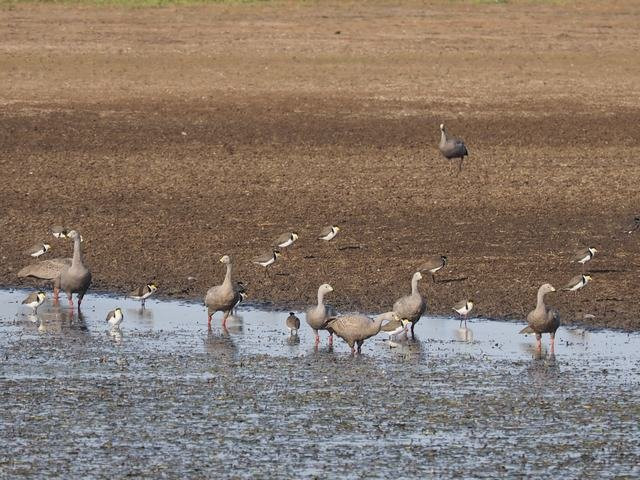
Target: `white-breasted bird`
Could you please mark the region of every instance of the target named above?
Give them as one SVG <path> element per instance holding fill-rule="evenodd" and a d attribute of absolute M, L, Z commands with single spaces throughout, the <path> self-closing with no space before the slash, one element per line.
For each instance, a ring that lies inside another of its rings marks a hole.
<path fill-rule="evenodd" d="M 581 274 L 583 275 L 577 275 L 572 278 L 561 290 L 568 291 L 576 291 L 582 288 L 588 284 L 592 279 L 591 275 L 587 275 Z"/>
<path fill-rule="evenodd" d="M 591 260 L 598 251 L 595 247 L 588 247 L 579 250 L 575 252 L 572 258 L 572 262 L 576 262 L 581 264 L 584 266 L 585 263 Z"/>
<path fill-rule="evenodd" d="M 145 300 L 156 292 L 158 288 L 155 283 L 151 282 L 132 291 L 129 296 L 136 300 L 141 300 L 141 305 L 143 309 L 145 305 Z"/>
<path fill-rule="evenodd" d="M 51 249 L 51 245 L 46 243 L 41 243 L 33 245 L 31 248 L 27 249 L 27 254 L 35 258 L 39 257 L 47 252 Z"/>
<path fill-rule="evenodd" d="M 285 248 L 291 246 L 294 242 L 298 240 L 299 236 L 296 232 L 285 232 L 280 235 L 274 239 L 274 246 L 278 248 Z"/>
<path fill-rule="evenodd" d="M 120 307 L 117 308 L 109 312 L 106 318 L 106 322 L 108 323 L 112 330 L 119 329 L 120 325 L 124 319 L 123 313 Z"/>
<path fill-rule="evenodd" d="M 22 302 L 22 304 L 26 305 L 33 308 L 33 314 L 37 313 L 37 309 L 44 301 L 47 295 L 42 291 L 37 291 L 39 292 L 34 292 L 28 295 Z"/>
<path fill-rule="evenodd" d="M 52 228 L 52 232 L 54 237 L 59 239 L 62 238 L 66 238 L 70 230 L 64 227 L 57 225 L 53 227 Z"/>
<path fill-rule="evenodd" d="M 319 234 L 318 239 L 320 239 L 325 241 L 329 241 L 333 239 L 338 233 L 340 231 L 340 227 L 332 225 L 331 226 L 327 226 L 322 229 Z"/>
<path fill-rule="evenodd" d="M 268 274 L 268 267 L 272 265 L 281 255 L 280 251 L 276 250 L 271 250 L 271 251 L 253 258 L 252 263 L 265 267 L 265 274 L 269 275 Z"/>
<path fill-rule="evenodd" d="M 401 319 L 395 319 L 390 322 L 390 328 L 395 325 L 395 328 L 391 330 L 386 330 L 385 333 L 387 333 L 389 342 L 394 341 L 399 339 L 400 337 L 407 336 L 410 324 L 412 323 L 408 320 L 403 318 Z"/>
<path fill-rule="evenodd" d="M 468 313 L 472 310 L 474 305 L 473 300 L 466 300 L 466 299 L 456 303 L 452 308 L 455 311 L 461 316 L 460 323 L 460 328 L 462 325 L 463 320 L 466 328 L 467 324 L 467 319 Z"/>
<path fill-rule="evenodd" d="M 298 331 L 300 327 L 300 319 L 293 313 L 295 312 L 289 312 L 289 315 L 286 320 L 286 325 L 289 330 L 290 334 L 290 335 L 294 336 L 298 334 Z"/>

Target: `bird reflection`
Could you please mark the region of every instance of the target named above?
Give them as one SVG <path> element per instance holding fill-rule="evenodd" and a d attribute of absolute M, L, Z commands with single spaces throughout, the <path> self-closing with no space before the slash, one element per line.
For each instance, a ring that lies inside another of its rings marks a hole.
<path fill-rule="evenodd" d="M 226 329 L 229 333 L 236 334 L 242 334 L 244 331 L 244 318 L 240 315 L 236 314 L 232 314 L 227 318 L 225 331 Z"/>
<path fill-rule="evenodd" d="M 131 308 L 127 309 L 127 317 L 131 318 L 135 318 L 144 321 L 140 323 L 148 323 L 150 326 L 153 322 L 154 316 L 153 309 L 145 307 L 146 308 L 139 307 L 141 308 Z"/>
<path fill-rule="evenodd" d="M 296 334 L 290 334 L 287 338 L 287 344 L 292 346 L 301 344 L 300 343 L 300 339 L 298 335 Z"/>
<path fill-rule="evenodd" d="M 119 345 L 122 343 L 123 334 L 120 328 L 113 328 L 115 329 L 110 329 L 106 334 L 110 337 L 109 338 L 114 344 Z"/>
<path fill-rule="evenodd" d="M 237 347 L 233 341 L 227 329 L 223 327 L 220 331 L 208 330 L 204 343 L 206 352 L 213 357 L 219 360 L 228 360 L 233 358 L 237 352 Z"/>
<path fill-rule="evenodd" d="M 474 339 L 474 335 L 473 332 L 470 328 L 466 327 L 461 327 L 455 330 L 455 335 L 459 342 L 473 343 Z"/>

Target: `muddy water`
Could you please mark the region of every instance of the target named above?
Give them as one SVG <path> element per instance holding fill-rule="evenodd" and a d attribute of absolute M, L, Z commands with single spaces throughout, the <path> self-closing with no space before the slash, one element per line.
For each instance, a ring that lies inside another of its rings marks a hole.
<path fill-rule="evenodd" d="M 640 476 L 640 336 L 608 331 L 559 330 L 555 356 L 533 354 L 533 338 L 516 335 L 521 325 L 473 319 L 465 331 L 455 319 L 423 318 L 416 328 L 418 341 L 400 341 L 392 348 L 382 335 L 366 342 L 361 357 L 351 357 L 347 346 L 339 338 L 331 351 L 326 345 L 326 334 L 317 352 L 310 331 L 304 324 L 298 339 L 290 340 L 284 327 L 285 312 L 266 312 L 243 307 L 223 331 L 216 316 L 214 332 L 208 333 L 203 305 L 151 300 L 144 311 L 132 300 L 91 294 L 85 298 L 82 314 L 45 302 L 34 317 L 21 303 L 26 291 L 0 291 L 0 478 L 116 478 L 128 475 L 138 478 L 223 477 L 246 478 L 285 477 L 351 478 L 428 477 L 485 478 L 521 476 L 540 477 L 554 476 L 607 478 Z M 120 335 L 110 334 L 104 321 L 107 311 L 121 305 L 125 317 Z"/>

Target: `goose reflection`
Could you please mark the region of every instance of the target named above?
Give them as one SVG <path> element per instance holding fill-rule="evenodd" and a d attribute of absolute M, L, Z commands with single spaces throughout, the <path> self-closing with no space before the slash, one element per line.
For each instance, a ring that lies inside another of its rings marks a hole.
<path fill-rule="evenodd" d="M 232 314 L 227 318 L 226 322 L 226 326 L 225 331 L 226 329 L 229 333 L 236 334 L 242 334 L 244 331 L 244 317 L 238 314 Z"/>
<path fill-rule="evenodd" d="M 237 352 L 237 347 L 233 341 L 228 329 L 222 326 L 221 330 L 208 330 L 207 334 L 204 341 L 206 353 L 218 360 L 228 360 L 233 358 Z"/>

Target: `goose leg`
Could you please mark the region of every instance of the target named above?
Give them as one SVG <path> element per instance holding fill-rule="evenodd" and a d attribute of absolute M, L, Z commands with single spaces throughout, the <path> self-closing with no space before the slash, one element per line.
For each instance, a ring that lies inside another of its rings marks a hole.
<path fill-rule="evenodd" d="M 330 346 L 334 345 L 333 344 L 333 333 L 330 333 L 328 340 L 329 347 Z"/>
<path fill-rule="evenodd" d="M 542 348 L 541 341 L 541 334 L 536 334 L 536 349 L 539 353 L 540 352 Z"/>
<path fill-rule="evenodd" d="M 69 305 L 73 310 L 74 305 L 71 292 L 67 294 Z"/>
<path fill-rule="evenodd" d="M 212 315 L 210 312 L 208 315 L 208 329 L 210 332 L 211 328 Z"/>
<path fill-rule="evenodd" d="M 551 333 L 550 336 L 550 353 L 553 354 L 554 354 L 555 335 L 555 334 L 556 333 Z"/>
<path fill-rule="evenodd" d="M 226 328 L 226 322 L 228 317 L 230 313 L 230 311 L 225 311 L 224 314 L 222 324 L 223 328 Z"/>
<path fill-rule="evenodd" d="M 82 299 L 83 301 L 83 296 L 85 295 L 81 294 L 77 296 L 78 302 L 78 310 L 80 310 Z"/>

